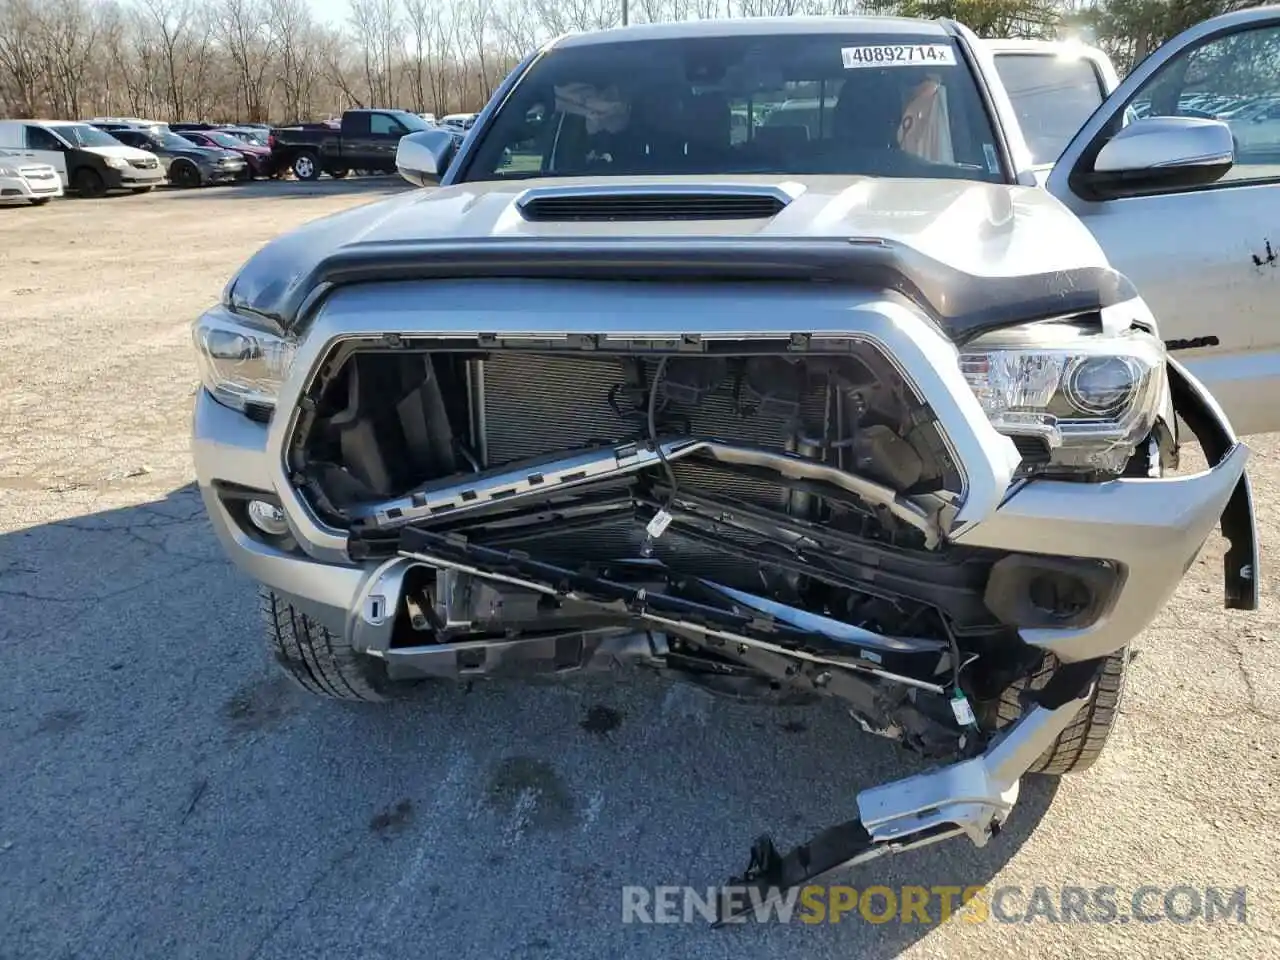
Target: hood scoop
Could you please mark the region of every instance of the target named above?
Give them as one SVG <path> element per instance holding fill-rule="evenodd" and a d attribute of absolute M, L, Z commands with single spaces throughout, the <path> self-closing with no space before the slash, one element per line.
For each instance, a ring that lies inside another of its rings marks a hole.
<path fill-rule="evenodd" d="M 573 185 L 540 187 L 526 190 L 515 202 L 525 220 L 539 222 L 595 222 L 682 221 L 765 219 L 774 217 L 804 191 L 803 185 L 790 183 L 778 185 L 738 184 L 664 184 Z"/>

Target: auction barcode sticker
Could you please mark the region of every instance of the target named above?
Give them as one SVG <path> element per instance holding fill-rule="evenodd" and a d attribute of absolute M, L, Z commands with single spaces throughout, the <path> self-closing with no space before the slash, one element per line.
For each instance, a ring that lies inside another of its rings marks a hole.
<path fill-rule="evenodd" d="M 841 48 L 844 69 L 875 67 L 933 65 L 952 65 L 956 63 L 954 49 L 948 44 L 896 44 L 892 45 L 873 45 Z"/>

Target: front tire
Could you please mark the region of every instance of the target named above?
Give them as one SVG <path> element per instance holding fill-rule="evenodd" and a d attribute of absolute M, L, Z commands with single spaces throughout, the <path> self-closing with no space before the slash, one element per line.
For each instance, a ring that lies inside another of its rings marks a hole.
<path fill-rule="evenodd" d="M 106 192 L 105 182 L 99 173 L 89 168 L 82 168 L 75 173 L 73 180 L 73 185 L 77 193 L 83 198 L 98 198 L 103 196 Z"/>
<path fill-rule="evenodd" d="M 201 177 L 198 169 L 191 163 L 183 161 L 172 164 L 168 178 L 174 186 L 182 188 L 192 188 L 201 186 Z"/>
<path fill-rule="evenodd" d="M 1031 766 L 1027 772 L 1054 776 L 1085 771 L 1096 762 L 1116 724 L 1125 687 L 1129 650 L 1127 646 L 1107 657 L 1091 696 L 1070 724 L 1057 739 Z M 1057 658 L 1046 652 L 1038 667 L 1028 676 L 1013 683 L 1005 690 L 997 707 L 997 727 L 1004 727 L 1016 721 L 1023 711 L 1020 698 L 1024 691 L 1043 689 L 1059 666 Z"/>
<path fill-rule="evenodd" d="M 321 170 L 318 158 L 313 152 L 302 152 L 297 155 L 293 161 L 292 168 L 295 176 L 302 181 L 313 181 L 319 178 Z"/>
<path fill-rule="evenodd" d="M 272 591 L 262 592 L 262 608 L 266 624 L 267 644 L 278 664 L 302 687 L 312 694 L 333 699 L 364 702 L 382 702 L 403 697 L 417 686 L 412 683 L 387 679 L 385 663 L 353 649 L 343 637 L 332 632 Z"/>

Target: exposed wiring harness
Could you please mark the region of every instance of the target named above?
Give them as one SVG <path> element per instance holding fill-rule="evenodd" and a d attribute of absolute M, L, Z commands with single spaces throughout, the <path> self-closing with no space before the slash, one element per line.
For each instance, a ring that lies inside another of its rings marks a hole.
<path fill-rule="evenodd" d="M 646 527 L 646 536 L 642 549 L 642 555 L 649 556 L 652 552 L 652 541 L 660 537 L 670 523 L 671 517 L 671 510 L 678 492 L 678 480 L 658 438 L 657 419 L 658 389 L 667 368 L 669 357 L 664 356 L 659 360 L 649 392 L 647 408 L 647 425 L 649 442 L 657 454 L 666 474 L 669 486 L 669 490 L 664 505 Z"/>

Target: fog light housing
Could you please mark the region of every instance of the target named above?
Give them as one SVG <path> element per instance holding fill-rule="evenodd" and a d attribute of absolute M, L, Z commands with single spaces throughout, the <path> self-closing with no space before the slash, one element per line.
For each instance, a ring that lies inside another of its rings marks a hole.
<path fill-rule="evenodd" d="M 283 510 L 277 505 L 260 500 L 250 500 L 247 505 L 247 514 L 250 521 L 257 529 L 268 536 L 279 537 L 286 535 L 289 531 Z"/>

